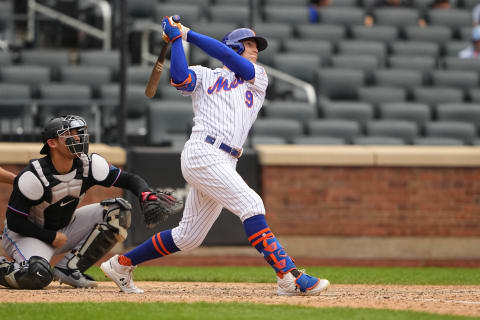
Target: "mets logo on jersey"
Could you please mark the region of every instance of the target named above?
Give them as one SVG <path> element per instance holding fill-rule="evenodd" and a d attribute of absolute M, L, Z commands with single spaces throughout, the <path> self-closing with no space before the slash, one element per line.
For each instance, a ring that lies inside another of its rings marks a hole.
<path fill-rule="evenodd" d="M 223 76 L 219 76 L 214 85 L 208 88 L 207 91 L 208 94 L 217 93 L 221 92 L 222 90 L 225 91 L 230 91 L 230 90 L 235 88 L 239 85 L 244 83 L 243 79 L 239 77 L 236 77 L 234 81 L 232 81 L 229 85 L 229 80 L 224 78 Z"/>

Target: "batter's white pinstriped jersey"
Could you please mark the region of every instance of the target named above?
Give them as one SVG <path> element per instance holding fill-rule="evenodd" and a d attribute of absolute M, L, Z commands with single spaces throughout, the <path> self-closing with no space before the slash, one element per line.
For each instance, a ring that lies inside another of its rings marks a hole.
<path fill-rule="evenodd" d="M 254 64 L 255 70 L 255 80 L 253 84 L 235 76 L 233 72 L 225 68 L 218 68 L 214 70 L 199 66 L 189 67 L 197 74 L 196 86 L 193 92 L 183 92 L 184 95 L 191 95 L 194 111 L 194 125 L 190 139 L 186 143 L 181 156 L 182 173 L 187 182 L 192 187 L 186 201 L 182 219 L 177 227 L 172 230 L 172 236 L 177 247 L 183 251 L 193 249 L 201 244 L 210 229 L 224 207 L 238 216 L 242 222 L 246 219 L 259 214 L 266 214 L 263 202 L 259 195 L 249 187 L 236 171 L 237 159 L 219 148 L 220 143 L 224 143 L 231 147 L 241 148 L 247 138 L 250 129 L 255 120 L 264 101 L 268 80 L 264 68 Z M 206 135 L 213 136 L 216 140 L 213 145 L 205 142 Z"/>
<path fill-rule="evenodd" d="M 194 66 L 189 68 L 195 72 L 197 78 L 196 83 L 196 87 L 192 93 L 187 92 L 184 94 L 191 94 L 194 112 L 194 125 L 192 132 L 196 133 L 201 132 L 207 133 L 221 139 L 226 143 L 233 147 L 241 147 L 244 143 L 248 135 L 248 133 L 265 99 L 265 94 L 268 84 L 268 79 L 266 74 L 264 68 L 254 64 L 255 70 L 255 80 L 254 84 L 248 82 L 235 76 L 234 72 L 225 68 L 218 68 L 214 70 L 201 66 Z"/>

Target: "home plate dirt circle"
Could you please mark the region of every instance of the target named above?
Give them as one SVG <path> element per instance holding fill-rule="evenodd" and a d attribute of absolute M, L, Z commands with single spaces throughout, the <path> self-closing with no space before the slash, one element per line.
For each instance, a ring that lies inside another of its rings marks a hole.
<path fill-rule="evenodd" d="M 120 292 L 113 282 L 98 282 L 99 287 L 95 289 L 75 289 L 55 282 L 44 290 L 12 290 L 4 288 L 0 289 L 2 297 L 2 303 L 28 302 L 32 303 L 67 302 L 136 302 L 140 303 L 151 302 L 180 302 L 184 303 L 199 302 L 238 302 L 268 304 L 287 304 L 312 307 L 353 307 L 419 311 L 435 313 L 474 316 L 480 316 L 480 286 L 448 286 L 356 285 L 331 285 L 326 292 L 318 296 L 281 297 L 276 295 L 276 285 L 272 283 L 229 283 L 195 282 L 145 282 L 137 281 L 135 285 L 145 290 L 145 294 L 125 294 Z"/>

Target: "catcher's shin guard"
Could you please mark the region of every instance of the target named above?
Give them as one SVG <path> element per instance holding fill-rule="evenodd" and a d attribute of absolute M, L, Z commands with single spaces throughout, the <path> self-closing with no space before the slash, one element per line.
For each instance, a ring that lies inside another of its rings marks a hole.
<path fill-rule="evenodd" d="M 73 256 L 67 263 L 67 267 L 72 270 L 77 269 L 84 272 L 113 248 L 118 242 L 122 242 L 126 239 L 128 234 L 127 230 L 130 226 L 131 222 L 131 212 L 132 208 L 129 202 L 121 198 L 103 200 L 100 204 L 104 206 L 104 222 L 96 225 L 80 249 L 74 251 Z"/>

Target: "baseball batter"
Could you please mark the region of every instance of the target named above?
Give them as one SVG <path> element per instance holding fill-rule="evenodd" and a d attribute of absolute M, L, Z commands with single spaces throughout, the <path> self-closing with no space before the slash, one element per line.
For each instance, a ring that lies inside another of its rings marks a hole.
<path fill-rule="evenodd" d="M 15 174 L 11 172 L 0 167 L 0 183 L 4 183 L 13 184 L 13 182 L 16 176 Z"/>
<path fill-rule="evenodd" d="M 41 289 L 49 285 L 54 279 L 78 288 L 95 287 L 96 281 L 83 273 L 104 255 L 117 243 L 127 238 L 127 231 L 131 221 L 131 205 L 123 198 L 114 198 L 76 209 L 88 189 L 95 185 L 107 187 L 114 186 L 127 189 L 139 196 L 142 207 L 148 207 L 147 203 L 156 201 L 156 196 L 141 177 L 124 171 L 108 163 L 103 157 L 97 154 L 88 154 L 89 138 L 86 121 L 78 116 L 66 116 L 52 119 L 47 123 L 42 133 L 44 144 L 41 153 L 46 157 L 31 160 L 28 166 L 21 171 L 15 179 L 6 214 L 6 220 L 2 243 L 7 254 L 14 259 L 13 263 L 0 256 L 0 285 L 17 289 Z M 52 256 L 67 253 L 63 258 L 52 270 L 49 262 Z"/>
<path fill-rule="evenodd" d="M 329 280 L 315 278 L 297 269 L 292 258 L 287 254 L 270 229 L 265 218 L 265 209 L 261 197 L 250 188 L 236 171 L 236 164 L 242 153 L 242 147 L 263 103 L 268 83 L 268 79 L 264 69 L 256 64 L 258 52 L 267 48 L 267 41 L 263 38 L 255 35 L 253 30 L 245 28 L 236 29 L 226 35 L 221 42 L 195 32 L 180 24 L 174 23 L 170 17 L 165 17 L 161 22 L 168 40 L 172 42 L 171 65 L 171 84 L 184 94 L 191 96 L 194 110 L 194 127 L 181 155 L 181 165 L 183 176 L 192 187 L 187 198 L 182 220 L 177 227 L 158 233 L 133 250 L 121 256 L 115 256 L 101 265 L 102 270 L 126 293 L 139 293 L 143 291 L 135 286 L 132 280 L 131 272 L 134 267 L 142 262 L 198 247 L 202 242 L 223 208 L 227 208 L 241 219 L 249 241 L 264 257 L 277 274 L 278 295 L 309 295 L 318 294 L 329 286 Z M 224 67 L 213 70 L 200 66 L 188 67 L 182 44 L 182 39 L 195 45 L 223 63 Z"/>

